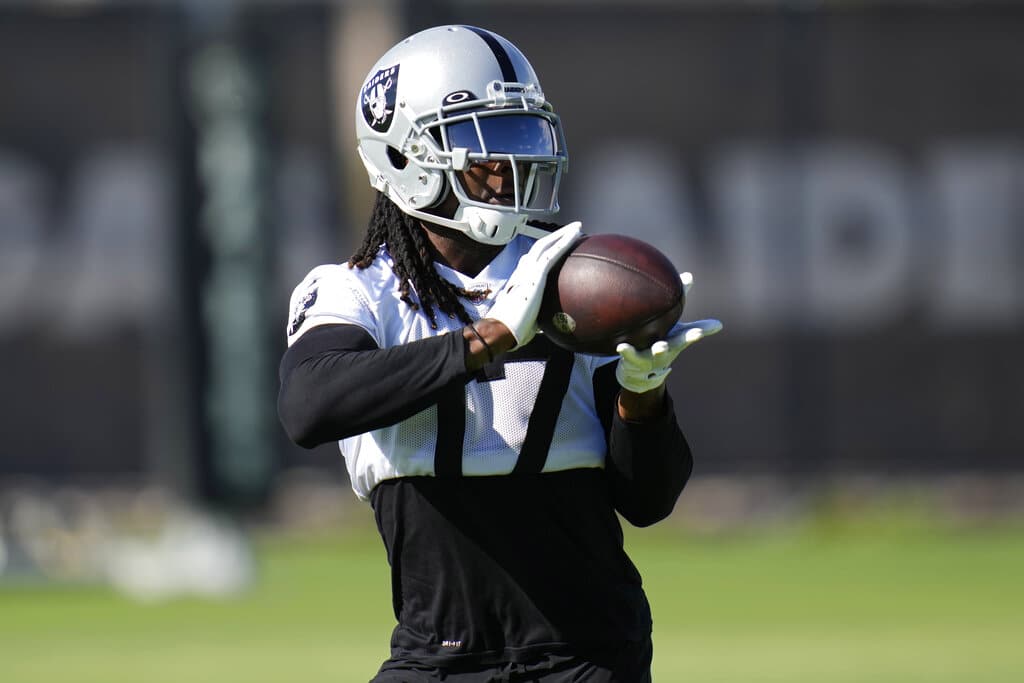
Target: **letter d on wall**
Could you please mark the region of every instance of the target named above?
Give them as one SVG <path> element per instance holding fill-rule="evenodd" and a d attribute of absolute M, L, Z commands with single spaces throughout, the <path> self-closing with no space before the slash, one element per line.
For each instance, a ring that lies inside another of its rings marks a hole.
<path fill-rule="evenodd" d="M 830 145 L 811 149 L 804 163 L 802 221 L 805 232 L 805 293 L 812 318 L 827 328 L 865 327 L 882 324 L 904 311 L 910 299 L 912 239 L 905 178 L 895 158 L 866 146 Z"/>

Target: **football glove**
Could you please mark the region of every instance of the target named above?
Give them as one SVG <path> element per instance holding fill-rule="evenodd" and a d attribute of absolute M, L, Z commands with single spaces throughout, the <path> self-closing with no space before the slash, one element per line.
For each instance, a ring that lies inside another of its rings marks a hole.
<path fill-rule="evenodd" d="M 635 393 L 645 393 L 655 389 L 662 385 L 671 371 L 671 365 L 676 358 L 686 347 L 707 336 L 713 335 L 722 329 L 722 323 L 714 318 L 690 322 L 679 322 L 671 328 L 666 339 L 655 342 L 649 349 L 639 350 L 627 343 L 618 344 L 616 350 L 620 357 L 616 371 L 617 380 L 622 388 Z M 684 292 L 687 296 L 694 280 L 689 272 L 680 275 L 684 288 Z"/>
<path fill-rule="evenodd" d="M 579 239 L 582 225 L 579 221 L 569 224 L 536 241 L 529 251 L 520 258 L 519 262 L 504 288 L 498 295 L 487 316 L 504 324 L 515 337 L 517 348 L 527 344 L 537 333 L 536 320 L 540 309 L 547 277 L 555 262 Z"/>

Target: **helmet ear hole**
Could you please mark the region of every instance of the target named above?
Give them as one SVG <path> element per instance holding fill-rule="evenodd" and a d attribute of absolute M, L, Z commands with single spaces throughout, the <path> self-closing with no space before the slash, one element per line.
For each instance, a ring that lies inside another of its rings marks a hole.
<path fill-rule="evenodd" d="M 433 210 L 442 207 L 451 194 L 450 184 L 442 177 L 440 186 L 437 193 L 437 198 L 429 204 L 429 208 Z M 444 213 L 438 211 L 438 215 L 441 215 L 446 218 L 452 218 L 454 214 L 454 207 L 452 210 Z M 453 215 L 444 215 L 448 213 Z"/>
<path fill-rule="evenodd" d="M 400 170 L 405 168 L 408 163 L 408 159 L 397 149 L 389 145 L 386 149 L 387 157 L 394 168 Z"/>

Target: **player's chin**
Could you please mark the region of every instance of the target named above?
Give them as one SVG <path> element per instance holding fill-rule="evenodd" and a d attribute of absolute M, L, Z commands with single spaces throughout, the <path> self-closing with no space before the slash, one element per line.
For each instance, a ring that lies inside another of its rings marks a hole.
<path fill-rule="evenodd" d="M 501 206 L 515 206 L 515 197 L 514 193 L 507 193 L 492 196 L 488 201 L 488 203 Z"/>

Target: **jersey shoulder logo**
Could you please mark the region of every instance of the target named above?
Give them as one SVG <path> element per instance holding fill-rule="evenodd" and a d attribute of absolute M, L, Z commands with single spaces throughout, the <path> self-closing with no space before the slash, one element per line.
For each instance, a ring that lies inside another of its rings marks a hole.
<path fill-rule="evenodd" d="M 294 335 L 305 320 L 307 311 L 316 301 L 318 288 L 315 279 L 311 284 L 310 288 L 298 299 L 293 309 L 287 332 L 289 336 Z"/>
<path fill-rule="evenodd" d="M 375 131 L 384 133 L 389 130 L 393 119 L 400 65 L 396 65 L 379 70 L 369 79 L 362 89 L 360 96 L 362 104 L 362 113 L 367 124 Z"/>

